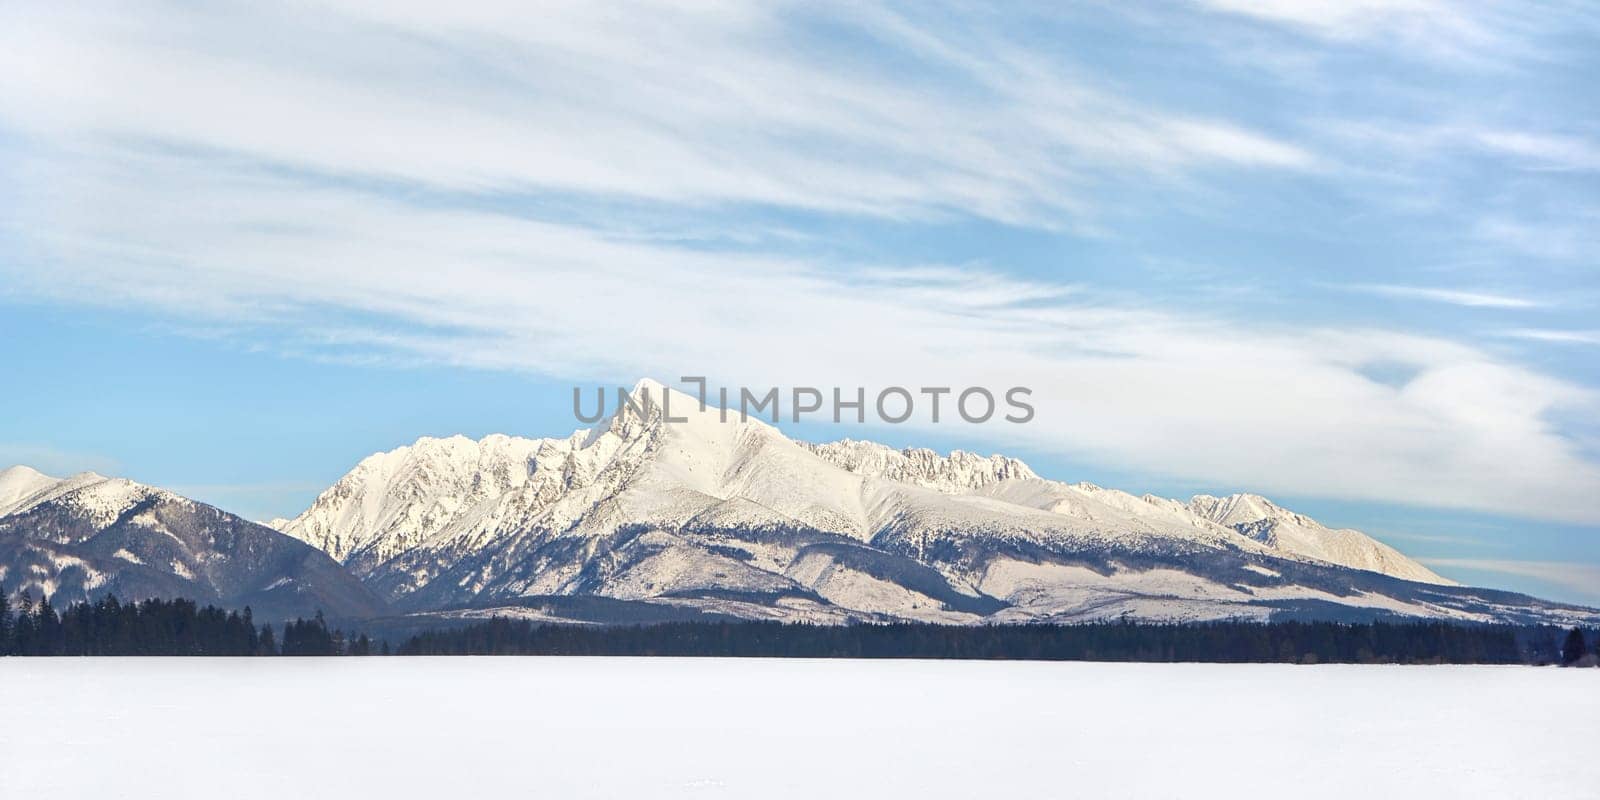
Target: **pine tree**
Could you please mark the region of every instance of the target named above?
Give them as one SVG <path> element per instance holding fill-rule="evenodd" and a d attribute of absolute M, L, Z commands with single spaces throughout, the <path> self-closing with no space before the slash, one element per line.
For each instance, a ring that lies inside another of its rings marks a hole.
<path fill-rule="evenodd" d="M 1581 629 L 1574 627 L 1569 631 L 1561 649 L 1561 660 L 1563 665 L 1572 665 L 1579 661 L 1587 651 L 1588 647 Z"/>
<path fill-rule="evenodd" d="M 3 584 L 0 582 L 0 656 L 9 655 L 11 643 L 10 637 L 11 625 L 9 600 Z"/>
<path fill-rule="evenodd" d="M 39 643 L 36 647 L 36 653 L 43 655 L 56 655 L 60 653 L 61 621 L 48 596 L 43 596 L 37 608 L 36 633 Z"/>
<path fill-rule="evenodd" d="M 12 652 L 17 655 L 34 655 L 35 635 L 35 623 L 30 592 L 25 587 L 19 595 L 17 611 L 12 628 Z"/>

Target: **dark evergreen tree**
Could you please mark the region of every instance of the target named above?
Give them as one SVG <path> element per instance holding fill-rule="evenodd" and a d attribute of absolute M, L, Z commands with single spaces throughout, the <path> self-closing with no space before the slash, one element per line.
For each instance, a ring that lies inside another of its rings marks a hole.
<path fill-rule="evenodd" d="M 59 613 L 48 603 L 41 603 L 28 614 L 19 616 L 12 622 L 9 643 L 2 646 L 5 652 L 27 655 L 253 655 L 258 646 L 255 634 L 242 615 L 210 607 L 200 608 L 188 600 L 147 600 L 137 604 L 123 604 L 109 595 L 93 603 L 76 603 Z"/>
<path fill-rule="evenodd" d="M 260 629 L 258 637 L 258 645 L 256 651 L 256 655 L 278 655 L 278 651 L 275 637 L 271 625 L 263 624 Z"/>
<path fill-rule="evenodd" d="M 25 591 L 19 601 L 18 609 L 12 624 L 12 630 L 11 653 L 18 655 L 33 655 L 35 623 L 30 602 Z"/>
<path fill-rule="evenodd" d="M 320 609 L 313 620 L 298 619 L 285 625 L 281 646 L 281 654 L 287 656 L 322 656 L 335 655 L 333 636 L 328 629 Z"/>
<path fill-rule="evenodd" d="M 61 621 L 48 596 L 43 596 L 37 607 L 35 637 L 36 635 L 35 655 L 60 655 L 63 642 L 63 631 Z"/>
<path fill-rule="evenodd" d="M 1587 652 L 1588 647 L 1583 634 L 1580 628 L 1574 627 L 1568 632 L 1561 649 L 1561 660 L 1563 665 L 1572 665 L 1579 661 Z"/>
<path fill-rule="evenodd" d="M 0 656 L 11 654 L 10 647 L 10 636 L 11 626 L 10 603 L 4 585 L 0 582 Z"/>

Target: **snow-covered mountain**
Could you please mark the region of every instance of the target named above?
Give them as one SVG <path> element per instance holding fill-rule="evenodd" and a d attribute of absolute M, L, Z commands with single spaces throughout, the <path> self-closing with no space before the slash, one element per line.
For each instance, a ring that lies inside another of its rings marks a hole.
<path fill-rule="evenodd" d="M 1454 584 L 1388 546 L 1354 529 L 1331 530 L 1307 517 L 1282 508 L 1259 495 L 1235 494 L 1223 499 L 1201 494 L 1185 503 L 1149 495 L 1137 496 L 1087 483 L 1067 484 L 1039 479 L 1023 462 L 1001 456 L 981 457 L 958 450 L 945 458 L 927 449 L 897 451 L 874 443 L 847 440 L 824 445 L 810 445 L 810 449 L 831 463 L 859 474 L 919 485 L 950 493 L 973 493 L 998 497 L 1020 504 L 1080 518 L 1115 508 L 1131 518 L 1119 521 L 1133 529 L 1143 525 L 1176 526 L 1177 535 L 1221 525 L 1264 544 L 1279 554 L 1371 571 L 1419 582 L 1447 585 Z"/>
<path fill-rule="evenodd" d="M 472 615 L 492 606 L 533 617 L 656 618 L 665 612 L 821 621 L 908 619 L 951 622 L 1079 620 L 1122 616 L 1185 619 L 1295 615 L 1346 618 L 1391 614 L 1475 620 L 1594 620 L 1593 612 L 1508 593 L 1455 586 L 1392 548 L 1353 530 L 1332 530 L 1252 494 L 1178 501 L 1042 479 L 1018 459 L 890 448 L 857 440 L 815 445 L 794 442 L 768 424 L 697 408 L 697 400 L 675 392 L 670 407 L 684 422 L 662 420 L 663 386 L 645 380 L 633 392 L 644 413 L 623 410 L 598 426 L 558 439 L 431 437 L 363 460 L 298 517 L 274 525 L 336 558 L 385 598 L 410 611 Z"/>
<path fill-rule="evenodd" d="M 313 615 L 319 609 L 334 617 L 367 617 L 382 611 L 384 603 L 325 554 L 283 534 L 159 488 L 87 472 L 60 480 L 21 465 L 0 471 L 0 583 L 7 592 L 29 591 L 35 598 L 48 596 L 56 606 L 113 594 L 124 600 L 181 597 L 234 609 L 250 606 L 258 619 L 267 620 Z"/>
<path fill-rule="evenodd" d="M 1453 584 L 1395 549 L 1374 539 L 1359 531 L 1348 529 L 1330 529 L 1307 517 L 1280 507 L 1263 497 L 1251 494 L 1235 494 L 1223 498 L 1201 495 L 1192 498 L 1187 505 L 1189 510 L 1209 521 L 1226 526 L 1282 552 L 1339 565 L 1368 570 L 1409 580 L 1438 584 Z"/>

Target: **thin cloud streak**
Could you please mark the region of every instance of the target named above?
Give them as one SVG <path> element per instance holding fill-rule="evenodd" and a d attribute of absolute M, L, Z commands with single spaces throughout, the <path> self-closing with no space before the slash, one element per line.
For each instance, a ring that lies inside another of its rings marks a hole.
<path fill-rule="evenodd" d="M 1594 30 L 1592 10 L 1583 1 L 1542 3 L 1537 14 L 1529 14 L 1522 4 L 1497 0 L 1193 0 L 1201 9 L 1273 26 L 1333 45 L 1380 48 L 1393 55 L 1457 68 L 1504 69 L 1514 64 L 1550 58 L 1550 53 L 1534 40 L 1552 30 Z"/>
<path fill-rule="evenodd" d="M 1576 137 L 1518 131 L 1492 130 L 1479 132 L 1476 137 L 1483 146 L 1509 154 L 1531 159 L 1537 167 L 1559 170 L 1584 171 L 1600 170 L 1600 147 L 1590 141 Z"/>
<path fill-rule="evenodd" d="M 1424 558 L 1418 560 L 1431 568 L 1449 570 L 1454 569 L 1475 570 L 1534 579 L 1569 590 L 1576 596 L 1588 602 L 1600 602 L 1600 564 L 1546 561 L 1454 558 Z"/>
<path fill-rule="evenodd" d="M 1335 286 L 1347 290 L 1404 299 L 1414 299 L 1474 308 L 1524 309 L 1548 308 L 1548 304 L 1524 298 L 1483 292 L 1440 288 L 1381 284 L 1343 284 Z"/>
<path fill-rule="evenodd" d="M 1453 35 L 1476 40 L 1486 39 L 1491 34 L 1472 18 L 1469 5 L 1439 0 L 1197 0 L 1202 5 L 1220 11 L 1291 26 L 1336 39 L 1364 38 L 1397 33 L 1397 28 L 1427 28 L 1440 35 Z"/>
<path fill-rule="evenodd" d="M 1513 329 L 1501 332 L 1501 336 L 1526 340 L 1568 344 L 1600 345 L 1600 330 L 1523 329 Z"/>

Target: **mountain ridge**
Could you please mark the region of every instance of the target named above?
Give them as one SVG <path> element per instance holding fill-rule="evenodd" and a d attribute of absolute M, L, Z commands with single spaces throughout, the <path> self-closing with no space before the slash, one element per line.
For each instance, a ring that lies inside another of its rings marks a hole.
<path fill-rule="evenodd" d="M 740 418 L 675 392 L 670 423 L 663 420 L 660 384 L 645 380 L 630 395 L 636 405 L 564 438 L 429 439 L 368 457 L 281 530 L 332 552 L 381 595 L 411 611 L 521 603 L 531 597 L 592 596 L 677 606 L 744 617 L 814 620 L 1062 621 L 1120 614 L 1183 619 L 1268 616 L 1324 603 L 1376 613 L 1484 620 L 1515 613 L 1446 580 L 1398 551 L 1355 530 L 1334 530 L 1254 494 L 1174 500 L 1043 479 L 1017 458 L 888 446 L 850 439 L 824 444 L 797 443 L 764 421 Z"/>
<path fill-rule="evenodd" d="M 125 600 L 183 597 L 233 608 L 251 607 L 259 620 L 310 616 L 321 610 L 335 616 L 361 617 L 383 612 L 386 605 L 325 554 L 279 532 L 161 488 L 89 472 L 58 479 L 21 465 L 0 471 L 0 581 L 9 592 L 31 591 L 56 603 L 88 601 L 113 593 Z"/>
<path fill-rule="evenodd" d="M 1256 494 L 1196 495 L 1187 501 L 1042 478 L 1020 459 L 957 450 L 946 454 L 852 439 L 816 444 L 795 441 L 771 425 L 674 395 L 669 423 L 662 385 L 643 381 L 616 414 L 561 438 L 433 436 L 363 458 L 298 516 L 262 527 L 166 490 L 87 472 L 60 480 L 21 466 L 0 471 L 0 579 L 70 601 L 115 591 L 121 597 L 178 596 L 304 616 L 321 607 L 338 616 L 405 615 L 420 623 L 498 614 L 545 621 L 642 622 L 676 619 L 763 619 L 828 623 L 920 621 L 962 624 L 1061 623 L 1129 617 L 1148 620 L 1433 618 L 1467 622 L 1595 624 L 1600 611 L 1500 591 L 1454 585 L 1386 544 L 1351 529 L 1332 529 Z"/>

